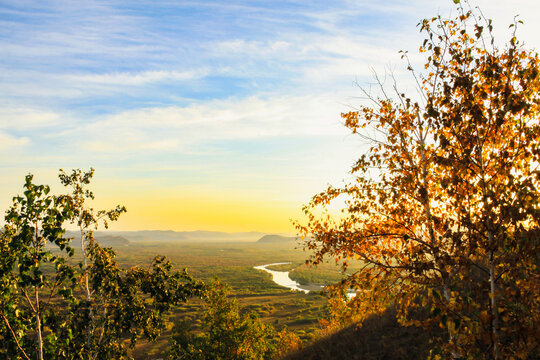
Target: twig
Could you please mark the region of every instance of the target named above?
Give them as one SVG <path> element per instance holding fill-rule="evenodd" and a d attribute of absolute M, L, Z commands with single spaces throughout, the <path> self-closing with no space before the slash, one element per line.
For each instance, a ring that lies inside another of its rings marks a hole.
<path fill-rule="evenodd" d="M 11 327 L 7 318 L 4 314 L 3 311 L 1 314 L 5 322 L 13 337 L 15 341 L 17 346 L 27 360 L 31 360 L 26 353 L 22 348 L 12 328 Z"/>

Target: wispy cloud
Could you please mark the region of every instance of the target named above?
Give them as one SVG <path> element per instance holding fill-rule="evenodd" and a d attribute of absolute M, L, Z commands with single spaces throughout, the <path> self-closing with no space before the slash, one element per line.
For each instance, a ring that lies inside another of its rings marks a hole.
<path fill-rule="evenodd" d="M 90 83 L 106 85 L 139 86 L 151 83 L 190 80 L 201 78 L 208 75 L 208 71 L 201 69 L 197 71 L 169 71 L 165 70 L 155 71 L 146 71 L 137 73 L 131 72 L 119 72 L 99 74 L 73 75 L 69 75 L 65 76 L 67 82 L 76 82 L 86 84 Z"/>
<path fill-rule="evenodd" d="M 8 149 L 12 150 L 29 143 L 29 139 L 26 137 L 15 137 L 0 131 L 0 150 L 4 150 Z"/>
<path fill-rule="evenodd" d="M 353 82 L 369 87 L 373 69 L 384 77 L 389 65 L 401 86 L 413 89 L 397 50 L 409 50 L 414 64 L 423 63 L 416 51 L 423 38 L 415 25 L 421 18 L 456 11 L 449 0 L 394 0 L 379 2 L 368 0 L 305 1 L 293 0 L 258 2 L 243 0 L 219 1 L 119 0 L 71 1 L 4 0 L 0 5 L 0 133 L 1 167 L 18 174 L 40 168 L 99 167 L 112 177 L 129 179 L 137 189 L 141 177 L 147 190 L 157 183 L 171 188 L 204 185 L 212 189 L 268 193 L 274 197 L 305 198 L 325 182 L 343 177 L 350 163 L 363 149 L 342 126 L 339 114 L 361 101 Z M 506 27 L 517 12 L 525 22 L 518 35 L 531 47 L 539 48 L 540 3 L 532 1 L 477 0 L 487 17 L 493 18 L 498 39 L 506 38 Z"/>
<path fill-rule="evenodd" d="M 61 125 L 63 121 L 58 113 L 45 109 L 27 108 L 21 107 L 15 108 L 11 108 L 8 106 L 0 107 L 0 129 L 9 129 L 14 130 L 16 129 L 21 131 L 30 130 L 46 127 L 52 127 Z"/>
<path fill-rule="evenodd" d="M 60 132 L 58 136 L 65 137 L 77 137 L 84 134 L 89 151 L 98 149 L 97 144 L 107 143 L 110 145 L 101 147 L 100 151 L 120 152 L 151 149 L 167 151 L 175 149 L 199 148 L 215 141 L 285 137 L 303 138 L 314 136 L 344 136 L 346 132 L 339 123 L 339 111 L 344 107 L 334 98 L 325 95 L 315 96 L 284 96 L 265 99 L 257 97 L 217 100 L 182 107 L 150 108 L 125 111 L 118 114 L 105 116 L 89 121 L 83 125 Z"/>

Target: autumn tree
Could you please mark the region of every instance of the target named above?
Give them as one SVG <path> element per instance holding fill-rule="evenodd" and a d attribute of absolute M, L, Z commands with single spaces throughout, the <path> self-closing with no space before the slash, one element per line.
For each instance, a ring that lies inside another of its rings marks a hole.
<path fill-rule="evenodd" d="M 171 340 L 168 359 L 228 360 L 254 360 L 271 359 L 276 347 L 272 341 L 275 332 L 272 326 L 264 324 L 254 313 L 243 313 L 235 297 L 231 296 L 230 289 L 217 280 L 206 288 L 204 298 L 205 302 L 201 319 L 201 328 L 198 332 L 187 321 L 176 323 Z M 279 344 L 288 345 L 294 343 L 294 335 L 290 334 L 285 330 L 279 334 Z"/>
<path fill-rule="evenodd" d="M 202 284 L 193 280 L 185 271 L 176 271 L 164 257 L 156 257 L 148 268 L 136 267 L 124 269 L 117 266 L 114 249 L 101 247 L 94 239 L 90 229 L 95 228 L 100 219 L 116 220 L 125 208 L 94 212 L 84 201 L 94 196 L 87 188 L 93 173 L 93 168 L 89 173 L 75 170 L 70 174 L 60 173 L 62 184 L 73 187 L 71 194 L 51 195 L 49 186 L 33 184 L 33 175 L 26 176 L 24 196 L 16 196 L 5 218 L 6 223 L 0 234 L 0 314 L 0 341 L 2 354 L 10 359 L 118 359 L 129 358 L 128 352 L 141 337 L 151 340 L 155 338 L 163 327 L 163 315 L 171 306 L 186 301 L 188 297 L 201 292 Z M 74 257 L 75 250 L 70 246 L 72 239 L 65 237 L 65 224 L 76 223 L 83 236 L 80 257 Z"/>
<path fill-rule="evenodd" d="M 358 294 L 350 304 L 359 319 L 370 313 L 379 312 L 391 304 L 397 306 L 404 321 L 428 327 L 441 326 L 447 330 L 447 337 L 438 356 L 503 359 L 512 357 L 523 358 L 539 356 L 540 317 L 538 261 L 539 245 L 539 204 L 540 122 L 540 64 L 538 54 L 525 48 L 516 35 L 519 21 L 511 25 L 510 41 L 500 47 L 493 38 L 491 20 L 467 6 L 458 5 L 458 18 L 446 19 L 439 16 L 421 21 L 419 27 L 426 37 L 419 51 L 426 56 L 425 73 L 419 74 L 412 69 L 405 52 L 403 56 L 418 86 L 419 99 L 405 95 L 394 82 L 389 86 L 380 80 L 380 95 L 363 92 L 371 103 L 342 115 L 348 128 L 370 144 L 369 151 L 360 157 L 353 167 L 354 181 L 340 188 L 332 187 L 314 197 L 303 209 L 309 218 L 307 225 L 297 224 L 298 229 L 305 237 L 307 247 L 315 252 L 311 261 L 318 264 L 326 255 L 338 259 L 357 258 L 365 265 L 346 280 L 344 285 L 358 290 Z M 341 217 L 322 212 L 338 198 L 344 198 L 346 204 Z"/>

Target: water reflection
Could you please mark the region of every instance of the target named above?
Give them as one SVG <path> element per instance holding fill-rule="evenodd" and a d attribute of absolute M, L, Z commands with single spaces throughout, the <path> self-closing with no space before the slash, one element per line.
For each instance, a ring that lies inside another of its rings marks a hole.
<path fill-rule="evenodd" d="M 292 290 L 302 291 L 309 294 L 310 290 L 301 287 L 302 285 L 297 282 L 293 280 L 289 277 L 289 271 L 277 271 L 268 269 L 266 268 L 270 266 L 277 265 L 289 264 L 292 262 L 280 262 L 278 263 L 274 263 L 257 266 L 253 267 L 256 269 L 266 271 L 272 275 L 272 280 L 277 284 L 284 287 L 288 288 Z M 356 292 L 352 291 L 347 291 L 347 298 L 350 299 L 356 296 Z"/>
<path fill-rule="evenodd" d="M 302 291 L 308 294 L 309 290 L 301 288 L 301 285 L 289 277 L 289 271 L 280 271 L 270 270 L 266 268 L 269 266 L 286 264 L 290 264 L 290 262 L 283 262 L 279 263 L 275 263 L 257 266 L 253 267 L 256 269 L 266 271 L 272 275 L 272 280 L 277 284 L 281 286 L 286 287 L 292 290 Z"/>

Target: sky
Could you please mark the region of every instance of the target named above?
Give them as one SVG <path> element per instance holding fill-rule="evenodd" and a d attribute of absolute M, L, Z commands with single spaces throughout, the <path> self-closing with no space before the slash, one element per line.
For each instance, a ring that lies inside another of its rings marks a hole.
<path fill-rule="evenodd" d="M 151 0 L 125 1 L 54 1 L 0 0 L 0 211 L 8 208 L 14 195 L 22 192 L 25 174 L 34 173 L 36 182 L 50 184 L 55 191 L 63 191 L 57 179 L 58 169 L 96 169 L 92 187 L 96 195 L 95 208 L 110 208 L 122 203 L 129 210 L 112 228 L 116 230 L 205 230 L 295 233 L 290 219 L 302 220 L 301 206 L 329 184 L 338 185 L 350 178 L 349 168 L 366 147 L 345 129 L 339 115 L 363 104 L 359 87 L 370 88 L 374 72 L 382 76 L 392 71 L 405 91 L 414 91 L 398 50 L 409 51 L 413 64 L 421 68 L 422 60 L 417 50 L 423 38 L 416 25 L 424 17 L 456 15 L 452 0 L 215 1 Z M 540 1 L 479 0 L 470 3 L 480 6 L 485 16 L 493 19 L 497 40 L 507 40 L 514 14 L 524 21 L 517 35 L 531 49 L 540 49 Z"/>

